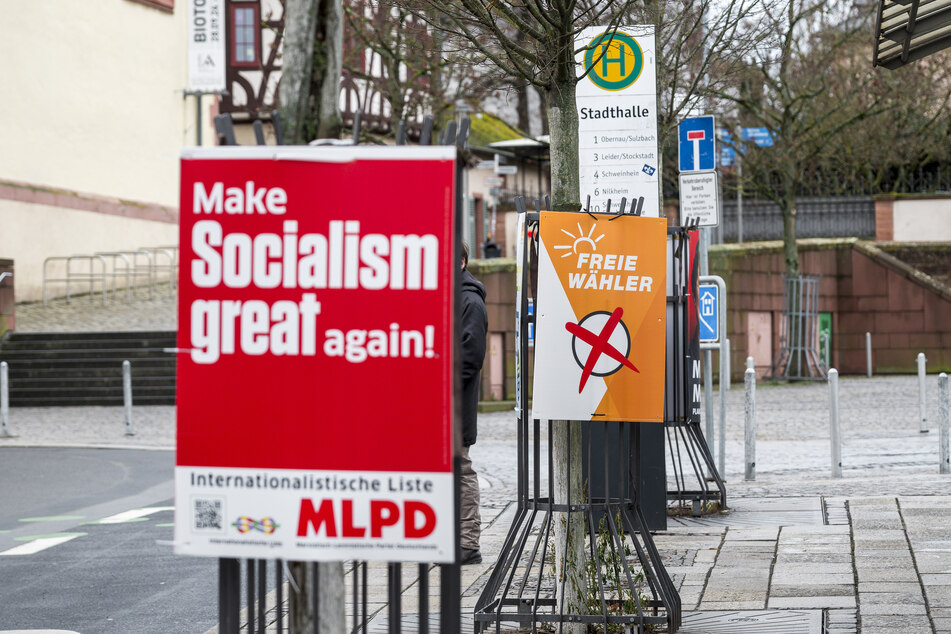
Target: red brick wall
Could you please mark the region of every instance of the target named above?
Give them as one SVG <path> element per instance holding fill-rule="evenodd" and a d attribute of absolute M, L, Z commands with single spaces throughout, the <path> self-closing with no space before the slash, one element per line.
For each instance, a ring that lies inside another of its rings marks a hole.
<path fill-rule="evenodd" d="M 0 259 L 0 274 L 9 273 L 0 283 L 0 337 L 7 331 L 14 328 L 15 314 L 15 294 L 14 287 L 15 279 L 13 275 L 14 271 L 14 261 L 7 259 Z"/>
<path fill-rule="evenodd" d="M 894 240 L 894 216 L 893 212 L 894 202 L 894 198 L 886 198 L 882 197 L 875 200 L 875 211 L 876 241 L 889 241 Z"/>
<path fill-rule="evenodd" d="M 516 303 L 515 280 L 515 259 L 499 258 L 490 260 L 472 260 L 469 265 L 470 272 L 486 286 L 486 305 L 489 325 L 488 329 L 490 337 L 492 333 L 502 334 L 504 353 L 504 375 L 502 400 L 515 400 L 515 307 Z M 489 357 L 488 347 L 482 373 L 481 388 L 481 400 L 490 400 Z"/>
<path fill-rule="evenodd" d="M 833 364 L 842 374 L 857 374 L 866 372 L 865 332 L 872 334 L 873 372 L 914 372 L 917 353 L 924 352 L 929 361 L 929 371 L 948 371 L 951 363 L 951 290 L 868 243 L 847 239 L 843 240 L 800 240 L 800 268 L 803 275 L 820 276 L 818 311 L 833 313 Z M 728 330 L 731 341 L 731 358 L 734 378 L 741 378 L 747 353 L 747 324 L 750 311 L 771 312 L 773 328 L 773 355 L 780 350 L 783 262 L 780 242 L 743 245 L 729 245 L 711 248 L 710 271 L 725 278 L 728 291 Z M 756 359 L 758 367 L 767 360 Z"/>
<path fill-rule="evenodd" d="M 874 372 L 916 372 L 915 359 L 919 351 L 927 355 L 929 372 L 951 371 L 951 290 L 869 243 L 845 238 L 841 240 L 800 240 L 800 263 L 803 274 L 819 276 L 819 311 L 833 313 L 833 365 L 843 374 L 865 374 L 865 332 L 872 332 Z M 783 258 L 780 242 L 712 246 L 710 254 L 710 272 L 725 278 L 728 291 L 728 330 L 732 345 L 732 365 L 734 378 L 740 381 L 745 366 L 748 316 L 751 311 L 769 312 L 772 318 L 773 352 L 778 353 L 781 326 Z M 515 398 L 515 261 L 511 259 L 472 260 L 469 270 L 486 285 L 489 332 L 502 334 L 504 351 L 504 400 Z M 483 370 L 482 399 L 489 400 L 488 359 Z M 766 365 L 772 360 L 757 360 L 757 366 Z"/>

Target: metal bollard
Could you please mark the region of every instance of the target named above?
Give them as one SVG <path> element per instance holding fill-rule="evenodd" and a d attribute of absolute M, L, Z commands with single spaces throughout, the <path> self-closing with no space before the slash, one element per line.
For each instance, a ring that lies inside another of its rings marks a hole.
<path fill-rule="evenodd" d="M 8 425 L 9 413 L 8 376 L 8 365 L 5 361 L 0 363 L 0 437 L 11 438 Z"/>
<path fill-rule="evenodd" d="M 948 377 L 946 373 L 940 373 L 938 378 L 939 400 L 939 473 L 944 474 L 951 473 L 951 454 L 949 454 L 949 415 L 949 398 Z"/>
<path fill-rule="evenodd" d="M 842 478 L 841 451 L 841 437 L 839 411 L 839 394 L 838 371 L 834 368 L 830 368 L 828 372 L 828 381 L 830 389 L 830 432 L 831 444 L 832 478 Z"/>
<path fill-rule="evenodd" d="M 749 369 L 755 369 L 755 364 L 754 359 L 752 356 L 748 356 L 746 360 L 746 368 Z"/>
<path fill-rule="evenodd" d="M 726 396 L 729 389 L 729 339 L 725 339 L 722 345 L 720 353 L 720 390 L 719 413 L 718 461 L 718 470 L 721 478 L 725 478 L 725 454 Z"/>
<path fill-rule="evenodd" d="M 726 371 L 726 381 L 725 385 L 727 390 L 731 390 L 731 354 L 730 339 L 725 337 L 721 353 L 722 357 L 725 361 Z"/>
<path fill-rule="evenodd" d="M 123 381 L 123 393 L 125 416 L 126 436 L 134 436 L 135 434 L 133 427 L 132 416 L 132 397 L 131 374 L 131 365 L 128 360 L 124 360 L 122 365 Z"/>
<path fill-rule="evenodd" d="M 745 386 L 745 480 L 750 481 L 755 481 L 755 397 L 756 377 L 755 370 L 751 368 L 747 368 L 744 378 Z"/>
<path fill-rule="evenodd" d="M 872 357 L 871 336 L 870 332 L 866 332 L 866 351 L 867 373 L 867 377 L 870 378 L 872 377 Z"/>
<path fill-rule="evenodd" d="M 926 367 L 927 360 L 924 353 L 919 353 L 916 360 L 917 364 L 919 395 L 920 433 L 927 433 L 928 431 L 926 416 L 926 393 L 925 389 Z"/>

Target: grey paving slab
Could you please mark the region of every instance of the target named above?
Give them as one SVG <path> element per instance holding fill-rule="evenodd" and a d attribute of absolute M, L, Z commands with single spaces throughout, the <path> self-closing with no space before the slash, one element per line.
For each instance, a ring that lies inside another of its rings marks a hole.
<path fill-rule="evenodd" d="M 684 615 L 680 632 L 684 634 L 743 634 L 757 632 L 795 632 L 799 634 L 820 634 L 822 630 L 822 613 L 817 610 L 800 611 L 750 610 L 729 610 L 725 611 L 703 611 L 691 612 Z"/>
<path fill-rule="evenodd" d="M 863 604 L 893 605 L 906 603 L 916 605 L 925 606 L 925 601 L 922 595 L 920 587 L 915 588 L 911 587 L 907 591 L 895 592 L 888 591 L 882 592 L 864 592 L 860 591 L 859 597 Z"/>
<path fill-rule="evenodd" d="M 768 601 L 768 607 L 772 609 L 797 609 L 820 608 L 850 608 L 856 606 L 856 600 L 854 596 L 842 595 L 828 595 L 826 596 L 775 597 L 771 596 Z"/>
<path fill-rule="evenodd" d="M 796 583 L 786 584 L 774 578 L 769 589 L 769 594 L 771 599 L 779 597 L 812 597 L 835 596 L 845 596 L 854 597 L 855 593 L 855 587 L 851 582 L 837 585 L 829 584 L 812 583 L 806 584 Z"/>

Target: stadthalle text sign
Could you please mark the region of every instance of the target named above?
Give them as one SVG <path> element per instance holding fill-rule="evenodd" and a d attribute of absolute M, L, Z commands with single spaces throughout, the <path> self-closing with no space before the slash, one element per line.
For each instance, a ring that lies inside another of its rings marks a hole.
<path fill-rule="evenodd" d="M 627 209 L 646 216 L 656 217 L 660 215 L 659 188 L 659 158 L 657 136 L 657 108 L 654 27 L 641 25 L 613 28 L 588 27 L 577 34 L 575 44 L 577 73 L 584 76 L 576 86 L 576 103 L 578 110 L 579 170 L 581 202 L 587 204 L 590 196 L 590 212 L 607 212 L 607 201 L 611 200 L 611 211 L 619 211 L 621 200 L 626 199 Z"/>

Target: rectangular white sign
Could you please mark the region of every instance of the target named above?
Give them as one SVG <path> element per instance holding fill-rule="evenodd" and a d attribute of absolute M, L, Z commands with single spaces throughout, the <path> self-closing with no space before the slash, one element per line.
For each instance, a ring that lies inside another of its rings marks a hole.
<path fill-rule="evenodd" d="M 179 552 L 206 556 L 319 560 L 452 561 L 454 532 L 451 522 L 445 521 L 441 508 L 444 500 L 452 499 L 452 473 L 431 473 L 224 468 L 204 467 L 178 467 L 175 473 L 176 491 L 189 491 L 188 496 L 178 496 L 175 522 Z"/>
<path fill-rule="evenodd" d="M 605 212 L 610 198 L 613 212 L 619 210 L 621 199 L 626 197 L 629 210 L 633 204 L 639 207 L 643 216 L 660 217 L 659 184 L 659 160 L 657 137 L 657 111 L 654 26 L 619 27 L 615 32 L 598 26 L 582 30 L 576 40 L 578 74 L 588 73 L 577 85 L 576 100 L 579 117 L 579 157 L 581 200 L 583 206 L 590 195 L 590 212 Z"/>
<path fill-rule="evenodd" d="M 713 171 L 696 173 L 683 173 L 679 175 L 680 193 L 680 206 L 681 224 L 686 225 L 693 219 L 699 219 L 699 226 L 710 227 L 719 225 L 719 202 L 717 172 Z"/>
<path fill-rule="evenodd" d="M 224 0 L 188 0 L 187 6 L 188 16 L 188 91 L 214 92 L 224 91 L 226 86 L 225 73 L 226 69 Z"/>

